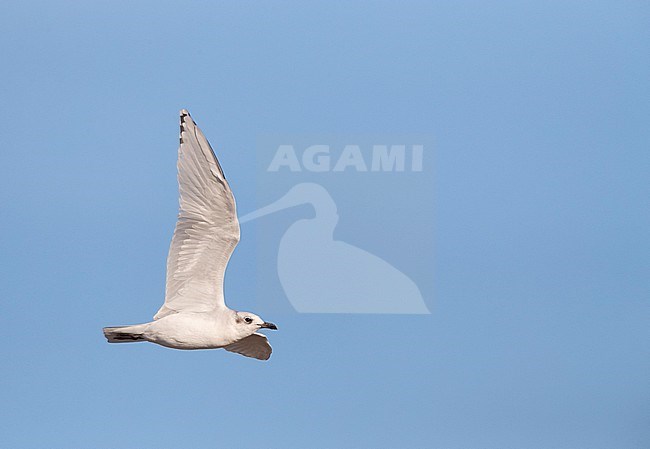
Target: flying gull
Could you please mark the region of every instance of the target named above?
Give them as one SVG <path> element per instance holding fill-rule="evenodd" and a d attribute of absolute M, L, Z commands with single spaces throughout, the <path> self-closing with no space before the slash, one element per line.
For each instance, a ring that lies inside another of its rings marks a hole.
<path fill-rule="evenodd" d="M 269 359 L 272 350 L 266 336 L 256 331 L 262 328 L 277 329 L 276 325 L 265 321 L 255 314 L 231 310 L 225 304 L 223 292 L 224 273 L 232 253 L 240 238 L 240 229 L 234 197 L 220 165 L 209 143 L 187 111 L 180 110 L 180 144 L 178 152 L 179 215 L 168 256 L 165 301 L 151 322 L 135 325 L 103 328 L 104 335 L 110 343 L 138 342 L 147 341 L 171 348 L 187 350 L 223 348 L 228 351 L 263 360 Z"/>

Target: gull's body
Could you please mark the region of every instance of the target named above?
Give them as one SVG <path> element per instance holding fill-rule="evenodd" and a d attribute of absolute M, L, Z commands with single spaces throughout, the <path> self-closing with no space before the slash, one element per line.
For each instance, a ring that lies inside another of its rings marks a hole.
<path fill-rule="evenodd" d="M 185 109 L 180 111 L 180 143 L 178 155 L 178 178 L 180 198 L 179 214 L 167 261 L 167 273 L 165 301 L 152 322 L 130 326 L 104 328 L 104 333 L 109 342 L 126 342 L 147 341 L 177 349 L 208 349 L 219 348 L 264 360 L 269 358 L 272 350 L 265 336 L 255 331 L 261 328 L 277 329 L 275 325 L 268 323 L 251 313 L 231 310 L 224 304 L 223 283 L 226 266 L 235 247 L 239 241 L 240 233 L 234 197 L 217 159 L 207 140 Z"/>

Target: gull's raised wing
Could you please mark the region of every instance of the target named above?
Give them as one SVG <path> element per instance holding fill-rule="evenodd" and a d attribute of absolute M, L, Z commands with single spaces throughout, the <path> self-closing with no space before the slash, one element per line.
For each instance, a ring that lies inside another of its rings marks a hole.
<path fill-rule="evenodd" d="M 243 355 L 261 360 L 268 360 L 272 352 L 272 348 L 265 335 L 258 333 L 254 333 L 247 337 L 224 347 L 228 351 L 238 353 Z"/>
<path fill-rule="evenodd" d="M 234 197 L 217 159 L 208 141 L 186 110 L 180 110 L 180 144 L 178 154 L 179 215 L 168 255 L 165 302 L 153 319 L 158 319 L 179 311 L 205 312 L 224 307 L 223 283 L 225 270 L 232 253 L 240 238 L 240 230 Z"/>

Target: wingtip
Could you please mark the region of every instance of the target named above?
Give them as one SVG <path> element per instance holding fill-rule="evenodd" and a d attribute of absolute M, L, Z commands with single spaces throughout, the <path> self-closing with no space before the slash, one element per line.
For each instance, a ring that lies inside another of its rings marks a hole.
<path fill-rule="evenodd" d="M 192 121 L 191 117 L 186 109 L 182 109 L 179 111 L 180 119 L 180 127 L 179 140 L 179 144 L 183 145 L 183 133 L 184 129 L 187 125 L 186 120 L 189 116 L 189 120 L 190 124 Z"/>

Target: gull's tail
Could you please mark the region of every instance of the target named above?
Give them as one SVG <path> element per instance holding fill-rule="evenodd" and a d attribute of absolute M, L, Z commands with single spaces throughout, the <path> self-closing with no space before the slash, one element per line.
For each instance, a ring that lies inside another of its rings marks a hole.
<path fill-rule="evenodd" d="M 146 325 L 136 325 L 130 326 L 107 327 L 103 328 L 103 332 L 109 343 L 124 343 L 146 341 L 143 335 Z"/>

